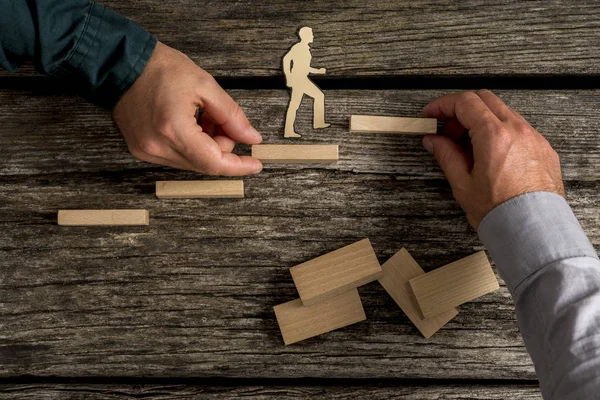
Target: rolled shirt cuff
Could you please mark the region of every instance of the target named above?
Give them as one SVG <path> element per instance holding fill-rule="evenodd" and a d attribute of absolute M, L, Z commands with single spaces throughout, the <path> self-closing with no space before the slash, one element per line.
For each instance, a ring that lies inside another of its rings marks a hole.
<path fill-rule="evenodd" d="M 83 32 L 71 54 L 58 68 L 52 75 L 65 79 L 82 91 L 95 102 L 111 110 L 121 97 L 131 86 L 143 70 L 150 59 L 157 43 L 157 39 L 134 22 L 108 8 L 94 2 L 90 8 L 89 14 Z"/>

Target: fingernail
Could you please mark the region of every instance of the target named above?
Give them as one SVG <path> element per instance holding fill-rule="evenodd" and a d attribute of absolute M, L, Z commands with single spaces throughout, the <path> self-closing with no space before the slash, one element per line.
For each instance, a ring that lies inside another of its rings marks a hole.
<path fill-rule="evenodd" d="M 428 137 L 426 135 L 423 139 L 422 143 L 424 147 L 429 153 L 433 154 L 433 144 L 432 140 Z"/>
<path fill-rule="evenodd" d="M 254 138 L 260 141 L 262 141 L 262 136 L 254 127 L 250 127 L 250 129 L 249 131 Z"/>

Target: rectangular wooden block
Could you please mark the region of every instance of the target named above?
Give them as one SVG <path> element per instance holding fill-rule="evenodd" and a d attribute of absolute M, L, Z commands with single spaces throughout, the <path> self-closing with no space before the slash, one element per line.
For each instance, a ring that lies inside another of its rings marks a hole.
<path fill-rule="evenodd" d="M 295 300 L 275 306 L 274 309 L 284 342 L 287 345 L 301 341 L 343 327 L 365 320 L 366 316 L 357 289 L 353 288 L 332 298 L 311 306 L 305 306 L 299 298 Z"/>
<path fill-rule="evenodd" d="M 352 115 L 350 118 L 350 132 L 367 133 L 388 133 L 411 134 L 437 134 L 437 120 L 433 118 L 418 118 L 398 117 L 359 115 Z"/>
<path fill-rule="evenodd" d="M 97 226 L 101 225 L 114 226 L 149 225 L 149 210 L 58 210 L 58 225 L 67 226 Z"/>
<path fill-rule="evenodd" d="M 244 182 L 241 180 L 207 180 L 205 181 L 160 181 L 156 182 L 156 196 L 159 198 L 244 198 Z"/>
<path fill-rule="evenodd" d="M 430 337 L 459 313 L 453 308 L 427 319 L 422 319 L 420 313 L 418 305 L 408 281 L 426 273 L 412 257 L 407 250 L 403 248 L 382 265 L 383 275 L 379 280 L 379 282 L 422 334 L 426 338 Z"/>
<path fill-rule="evenodd" d="M 499 285 L 484 250 L 472 255 L 410 280 L 409 283 L 417 300 L 423 318 L 429 318 L 498 289 Z"/>
<path fill-rule="evenodd" d="M 293 267 L 289 269 L 303 304 L 308 306 L 320 302 L 344 292 L 378 279 L 382 276 L 383 272 L 369 240 L 365 239 Z"/>
<path fill-rule="evenodd" d="M 285 145 L 266 144 L 262 145 L 252 145 L 252 157 L 259 159 L 263 163 L 330 163 L 337 162 L 339 158 L 339 150 L 338 145 Z"/>

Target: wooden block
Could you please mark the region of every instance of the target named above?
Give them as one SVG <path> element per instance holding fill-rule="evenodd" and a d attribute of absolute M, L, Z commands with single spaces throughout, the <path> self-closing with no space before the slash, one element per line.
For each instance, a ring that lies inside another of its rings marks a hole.
<path fill-rule="evenodd" d="M 259 159 L 263 163 L 331 163 L 336 162 L 339 158 L 338 149 L 338 145 L 277 145 L 266 144 L 262 145 L 252 145 L 252 157 Z"/>
<path fill-rule="evenodd" d="M 149 225 L 149 210 L 58 210 L 58 225 L 67 226 L 93 226 L 102 225 L 115 226 L 124 225 L 128 226 L 133 225 Z"/>
<path fill-rule="evenodd" d="M 352 115 L 350 118 L 350 132 L 369 133 L 386 133 L 415 134 L 419 135 L 426 134 L 437 134 L 437 120 L 433 118 L 418 118 L 396 117 L 380 116 L 358 115 Z"/>
<path fill-rule="evenodd" d="M 159 198 L 244 198 L 244 182 L 241 180 L 207 180 L 205 181 L 162 181 L 156 182 L 156 196 Z"/>
<path fill-rule="evenodd" d="M 459 313 L 454 307 L 430 318 L 422 319 L 420 313 L 418 305 L 411 288 L 409 284 L 409 280 L 421 275 L 425 274 L 425 272 L 412 257 L 407 250 L 403 248 L 382 265 L 383 275 L 379 280 L 380 283 L 426 339 L 430 337 Z"/>
<path fill-rule="evenodd" d="M 302 301 L 304 305 L 312 305 L 333 297 L 348 290 L 376 280 L 382 276 L 383 272 L 369 240 L 365 239 L 291 268 L 290 271 Z"/>
<path fill-rule="evenodd" d="M 499 285 L 484 250 L 410 280 L 409 283 L 417 300 L 423 318 L 429 318 L 436 315 L 498 289 Z"/>
<path fill-rule="evenodd" d="M 354 288 L 329 299 L 311 306 L 305 306 L 299 298 L 295 300 L 275 306 L 274 309 L 284 342 L 287 345 L 294 343 L 362 321 L 366 319 L 366 316 L 357 289 Z"/>

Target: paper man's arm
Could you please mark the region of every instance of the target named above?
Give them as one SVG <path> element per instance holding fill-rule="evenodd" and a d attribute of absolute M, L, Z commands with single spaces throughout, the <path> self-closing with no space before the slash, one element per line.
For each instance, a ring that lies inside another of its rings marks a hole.
<path fill-rule="evenodd" d="M 310 71 L 310 73 L 315 74 L 324 74 L 326 73 L 326 69 L 324 68 L 312 68 L 311 66 Z"/>
<path fill-rule="evenodd" d="M 292 55 L 292 51 L 290 51 L 284 56 L 283 61 L 283 67 L 284 73 L 287 77 L 288 76 L 291 74 L 291 69 Z"/>

